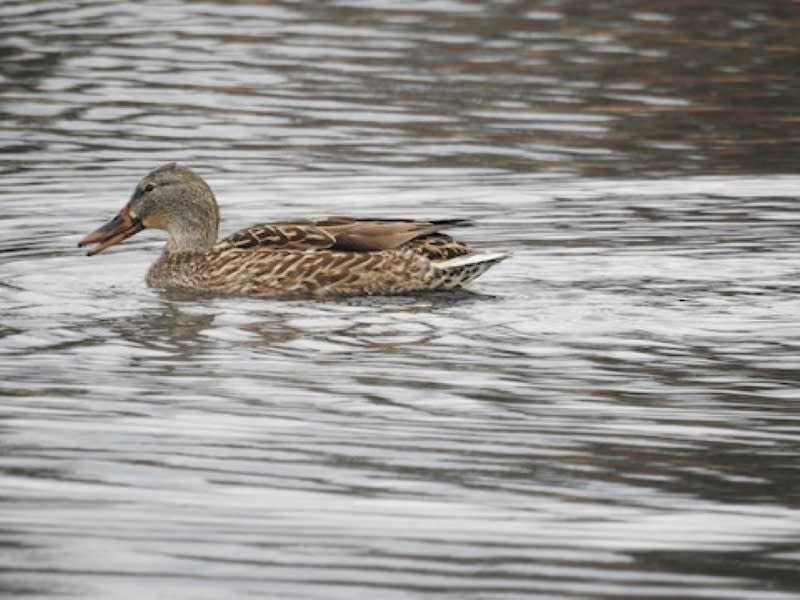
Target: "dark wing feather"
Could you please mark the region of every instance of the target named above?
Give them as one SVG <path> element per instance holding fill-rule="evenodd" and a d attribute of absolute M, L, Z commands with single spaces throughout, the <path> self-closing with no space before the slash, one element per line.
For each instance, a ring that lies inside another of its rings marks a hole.
<path fill-rule="evenodd" d="M 323 229 L 314 225 L 299 222 L 293 223 L 258 224 L 236 232 L 225 238 L 217 244 L 217 248 L 262 249 L 313 250 L 320 250 L 330 248 L 335 244 L 335 238 Z"/>
<path fill-rule="evenodd" d="M 447 228 L 472 224 L 468 221 L 459 220 L 422 221 L 397 219 L 369 220 L 359 220 L 337 217 L 315 220 L 315 224 L 335 237 L 336 241 L 334 249 L 350 251 L 372 251 L 387 250 L 397 248 L 412 240 L 433 234 Z"/>
<path fill-rule="evenodd" d="M 410 248 L 434 261 L 442 261 L 474 253 L 474 250 L 469 245 L 454 239 L 448 235 L 436 233 L 412 240 L 404 244 L 402 248 Z"/>
<path fill-rule="evenodd" d="M 397 248 L 413 240 L 436 234 L 441 230 L 453 227 L 471 225 L 470 221 L 454 219 L 446 220 L 424 221 L 396 219 L 358 219 L 336 216 L 254 225 L 230 235 L 217 244 L 217 248 L 262 249 L 279 249 L 316 251 L 325 249 L 360 252 L 387 250 Z"/>

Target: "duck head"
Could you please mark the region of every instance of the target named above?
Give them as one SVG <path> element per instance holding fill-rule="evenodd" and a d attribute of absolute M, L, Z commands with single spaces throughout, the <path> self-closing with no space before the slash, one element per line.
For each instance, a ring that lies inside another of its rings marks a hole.
<path fill-rule="evenodd" d="M 168 233 L 166 252 L 201 252 L 209 249 L 216 243 L 219 220 L 219 210 L 213 193 L 207 183 L 198 175 L 186 167 L 171 163 L 151 171 L 138 183 L 129 201 L 114 218 L 82 239 L 77 245 L 82 246 L 97 244 L 86 253 L 92 255 L 99 253 L 146 228 L 162 229 Z"/>

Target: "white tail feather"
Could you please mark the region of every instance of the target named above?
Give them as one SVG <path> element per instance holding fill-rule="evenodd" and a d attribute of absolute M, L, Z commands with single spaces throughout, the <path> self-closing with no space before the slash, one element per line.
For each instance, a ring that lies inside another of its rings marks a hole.
<path fill-rule="evenodd" d="M 433 262 L 438 289 L 447 289 L 464 286 L 482 274 L 492 266 L 509 257 L 505 252 L 472 254 L 457 257 L 447 260 Z"/>
<path fill-rule="evenodd" d="M 432 264 L 436 270 L 445 270 L 452 269 L 474 264 L 489 263 L 494 264 L 509 257 L 507 253 L 498 252 L 496 253 L 490 253 L 470 254 L 456 257 L 451 259 L 440 261 L 436 261 Z"/>

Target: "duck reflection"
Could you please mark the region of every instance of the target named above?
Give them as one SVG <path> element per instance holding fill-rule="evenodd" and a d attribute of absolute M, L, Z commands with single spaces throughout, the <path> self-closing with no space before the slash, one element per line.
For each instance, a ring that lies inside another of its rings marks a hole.
<path fill-rule="evenodd" d="M 127 319 L 115 319 L 108 324 L 112 334 L 117 338 L 145 348 L 162 351 L 171 349 L 181 353 L 192 354 L 204 345 L 202 333 L 211 327 L 216 317 L 214 312 L 197 312 L 183 309 L 179 303 L 164 297 L 158 306 L 159 310 L 148 310 Z"/>

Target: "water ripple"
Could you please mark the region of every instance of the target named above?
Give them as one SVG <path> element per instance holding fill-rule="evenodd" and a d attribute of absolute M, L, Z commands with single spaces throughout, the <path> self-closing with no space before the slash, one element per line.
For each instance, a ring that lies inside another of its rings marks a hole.
<path fill-rule="evenodd" d="M 0 413 L 3 548 L 0 589 L 7 597 L 172 597 L 391 598 L 682 597 L 788 599 L 798 594 L 798 454 L 797 191 L 796 162 L 796 21 L 776 7 L 713 3 L 702 8 L 645 1 L 636 8 L 565 1 L 489 5 L 470 1 L 293 3 L 8 1 L 0 7 L 0 176 L 3 182 L 0 228 Z M 163 241 L 150 231 L 101 256 L 86 259 L 75 247 L 76 239 L 119 209 L 142 173 L 168 160 L 186 161 L 208 178 L 220 199 L 224 234 L 257 221 L 326 214 L 475 219 L 479 226 L 458 233 L 480 247 L 514 254 L 467 293 L 318 303 L 181 297 L 144 287 L 144 274 Z"/>

